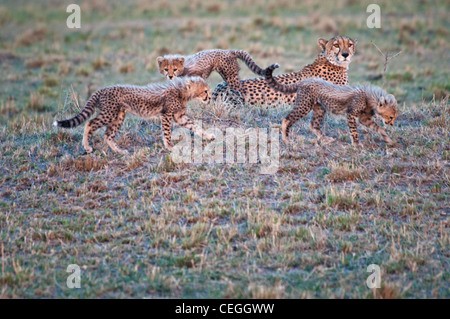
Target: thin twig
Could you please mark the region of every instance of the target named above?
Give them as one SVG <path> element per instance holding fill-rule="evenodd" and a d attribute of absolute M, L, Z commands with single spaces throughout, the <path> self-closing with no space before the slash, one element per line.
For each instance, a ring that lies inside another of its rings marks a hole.
<path fill-rule="evenodd" d="M 377 48 L 377 49 L 380 53 L 380 54 L 384 56 L 384 54 L 374 42 L 371 43 Z"/>
<path fill-rule="evenodd" d="M 396 57 L 403 52 L 401 51 L 393 55 L 389 55 L 389 52 L 383 53 L 379 47 L 373 42 L 372 43 L 384 58 L 384 65 L 382 79 L 382 88 L 386 87 L 385 86 L 385 77 L 387 69 L 388 64 L 390 60 Z"/>

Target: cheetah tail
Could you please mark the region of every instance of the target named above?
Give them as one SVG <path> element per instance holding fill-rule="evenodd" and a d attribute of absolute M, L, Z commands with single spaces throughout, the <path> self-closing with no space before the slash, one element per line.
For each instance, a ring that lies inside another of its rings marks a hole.
<path fill-rule="evenodd" d="M 263 76 L 264 76 L 264 69 L 258 66 L 250 54 L 245 51 L 241 50 L 237 50 L 233 51 L 237 58 L 238 58 L 244 62 L 252 72 L 258 75 Z"/>
<path fill-rule="evenodd" d="M 273 76 L 273 71 L 277 68 L 279 68 L 279 64 L 276 63 L 271 65 L 264 70 L 264 74 L 267 82 L 270 86 L 276 90 L 287 94 L 292 93 L 296 93 L 298 89 L 298 85 L 296 84 L 285 85 L 278 82 L 276 80 Z"/>
<path fill-rule="evenodd" d="M 66 128 L 72 128 L 77 126 L 81 124 L 87 120 L 94 112 L 99 100 L 101 94 L 99 90 L 90 97 L 86 104 L 84 108 L 79 114 L 72 118 L 67 120 L 59 121 L 55 121 L 53 124 L 54 126 Z"/>

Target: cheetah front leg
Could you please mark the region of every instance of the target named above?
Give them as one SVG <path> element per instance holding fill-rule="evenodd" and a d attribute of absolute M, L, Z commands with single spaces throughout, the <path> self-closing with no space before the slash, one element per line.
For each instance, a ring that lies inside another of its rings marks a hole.
<path fill-rule="evenodd" d="M 91 120 L 85 125 L 85 129 L 84 131 L 82 144 L 87 154 L 91 153 L 93 152 L 93 148 L 89 145 L 89 141 L 91 137 L 93 132 L 102 127 L 106 124 L 105 121 L 106 117 L 104 113 L 100 113 L 97 117 L 92 120 Z"/>
<path fill-rule="evenodd" d="M 360 146 L 359 142 L 359 138 L 357 128 L 356 119 L 357 117 L 351 113 L 347 113 L 347 118 L 348 124 L 352 139 L 352 144 L 355 146 Z"/>
<path fill-rule="evenodd" d="M 395 144 L 387 134 L 384 128 L 381 127 L 377 124 L 369 117 L 363 117 L 359 120 L 361 124 L 375 131 L 381 135 L 383 139 L 387 144 L 391 146 Z"/>
<path fill-rule="evenodd" d="M 283 118 L 282 126 L 281 128 L 283 141 L 287 143 L 290 129 L 294 123 L 305 116 L 311 111 L 312 107 L 311 103 L 306 99 L 305 99 L 297 106 L 294 109 L 284 120 Z M 298 99 L 297 97 L 297 101 L 298 103 Z"/>
<path fill-rule="evenodd" d="M 171 151 L 173 146 L 171 140 L 171 128 L 173 117 L 173 113 L 163 113 L 161 117 L 161 122 L 163 134 L 163 141 L 165 148 Z"/>
<path fill-rule="evenodd" d="M 326 111 L 322 108 L 320 104 L 315 104 L 313 108 L 313 116 L 311 122 L 311 129 L 313 132 L 318 138 L 320 142 L 326 143 L 330 143 L 334 141 L 334 139 L 330 137 L 325 136 L 322 132 L 321 129 L 322 124 Z"/>
<path fill-rule="evenodd" d="M 117 153 L 124 155 L 128 154 L 128 151 L 120 148 L 115 141 L 115 139 L 116 135 L 124 121 L 125 117 L 125 110 L 120 110 L 115 120 L 114 120 L 108 125 L 105 136 L 105 141 L 112 150 Z"/>
<path fill-rule="evenodd" d="M 200 127 L 199 126 L 194 124 L 192 120 L 187 116 L 186 115 L 184 110 L 175 114 L 174 118 L 176 123 L 181 126 L 186 128 L 192 131 L 196 134 L 203 137 L 208 140 L 212 140 L 215 139 L 215 136 L 206 132 Z"/>

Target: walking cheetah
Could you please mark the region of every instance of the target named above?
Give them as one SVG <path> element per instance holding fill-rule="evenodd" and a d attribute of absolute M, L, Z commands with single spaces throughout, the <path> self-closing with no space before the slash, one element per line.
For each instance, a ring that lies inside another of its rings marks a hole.
<path fill-rule="evenodd" d="M 284 84 L 292 84 L 308 78 L 320 78 L 339 85 L 348 85 L 348 79 L 347 70 L 354 54 L 357 41 L 343 36 L 337 36 L 332 38 L 328 41 L 322 38 L 318 39 L 318 44 L 322 51 L 313 63 L 306 66 L 300 71 L 287 74 L 283 74 L 276 77 L 277 81 Z M 245 102 L 255 106 L 256 104 L 275 106 L 283 103 L 290 104 L 295 102 L 296 93 L 286 94 L 278 92 L 269 86 L 263 77 L 240 81 L 243 87 Z M 223 100 L 234 100 L 227 83 L 221 83 L 213 90 L 213 102 L 219 98 Z"/>
<path fill-rule="evenodd" d="M 96 107 L 100 109 L 100 113 L 92 120 L 86 124 L 83 139 L 83 146 L 87 153 L 91 153 L 93 149 L 89 144 L 89 140 L 93 132 L 102 126 L 107 126 L 105 141 L 112 150 L 120 154 L 127 154 L 127 151 L 119 148 L 114 139 L 124 120 L 126 112 L 145 118 L 160 116 L 164 138 L 164 144 L 167 149 L 172 150 L 171 135 L 171 126 L 173 118 L 177 124 L 193 131 L 209 140 L 214 139 L 214 136 L 206 133 L 185 115 L 187 102 L 194 99 L 199 99 L 206 103 L 210 100 L 210 90 L 204 79 L 197 77 L 185 77 L 162 83 L 145 86 L 117 85 L 104 88 L 97 91 L 90 97 L 82 111 L 71 119 L 54 122 L 54 126 L 69 128 L 75 127 L 86 121 L 94 112 Z"/>
<path fill-rule="evenodd" d="M 237 59 L 242 60 L 248 66 L 251 71 L 260 76 L 264 76 L 264 70 L 257 65 L 249 53 L 242 50 L 225 50 L 216 49 L 212 50 L 201 51 L 193 55 L 188 56 L 172 55 L 157 58 L 159 72 L 170 80 L 175 77 L 188 76 L 199 76 L 206 80 L 213 71 L 217 71 L 236 93 L 242 94 L 243 90 L 239 75 L 240 68 Z"/>
<path fill-rule="evenodd" d="M 359 118 L 359 122 L 380 134 L 386 143 L 390 145 L 394 144 L 392 140 L 387 136 L 386 131 L 372 120 L 372 116 L 376 114 L 380 115 L 386 124 L 393 125 L 398 115 L 397 103 L 395 97 L 378 87 L 366 85 L 362 86 L 339 86 L 321 79 L 307 79 L 295 84 L 285 85 L 278 82 L 272 75 L 274 69 L 279 67 L 276 63 L 266 69 L 266 79 L 269 85 L 276 90 L 285 93 L 297 93 L 294 109 L 283 121 L 281 130 L 283 139 L 287 143 L 290 128 L 297 120 L 305 116 L 313 109 L 314 112 L 311 124 L 311 129 L 319 139 L 329 142 L 334 140 L 323 135 L 321 131 L 321 126 L 324 116 L 327 111 L 336 115 L 346 115 L 352 138 L 352 144 L 358 145 L 359 141 L 356 122 L 356 118 Z"/>

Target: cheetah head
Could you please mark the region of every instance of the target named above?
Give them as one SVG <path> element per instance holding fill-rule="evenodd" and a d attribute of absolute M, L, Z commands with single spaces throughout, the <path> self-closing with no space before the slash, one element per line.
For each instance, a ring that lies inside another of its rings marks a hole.
<path fill-rule="evenodd" d="M 336 36 L 328 41 L 322 38 L 318 39 L 318 44 L 322 51 L 322 55 L 332 64 L 341 67 L 348 68 L 352 58 L 355 53 L 355 47 L 357 43 L 357 40 L 353 40 L 347 37 L 343 36 Z"/>
<path fill-rule="evenodd" d="M 209 102 L 211 94 L 210 93 L 210 89 L 208 85 L 205 80 L 199 77 L 190 77 L 187 81 L 186 86 L 189 96 L 193 99 L 197 99 L 201 101 L 201 102 L 205 104 Z"/>
<path fill-rule="evenodd" d="M 169 80 L 171 80 L 175 77 L 179 76 L 183 71 L 184 67 L 185 58 L 180 56 L 169 56 L 161 57 L 161 56 L 157 58 L 158 68 L 159 68 L 159 72 L 163 75 Z"/>
<path fill-rule="evenodd" d="M 382 117 L 385 124 L 388 125 L 393 125 L 395 120 L 398 116 L 398 113 L 397 102 L 395 98 L 392 94 L 388 94 L 388 95 L 380 97 L 377 107 L 377 113 Z"/>

